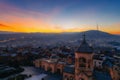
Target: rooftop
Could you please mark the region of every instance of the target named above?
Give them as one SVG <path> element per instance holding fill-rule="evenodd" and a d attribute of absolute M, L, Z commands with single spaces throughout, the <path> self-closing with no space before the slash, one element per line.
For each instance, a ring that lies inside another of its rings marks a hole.
<path fill-rule="evenodd" d="M 72 74 L 76 73 L 75 72 L 75 70 L 74 65 L 68 65 L 64 67 L 64 72 Z"/>
<path fill-rule="evenodd" d="M 94 70 L 93 75 L 95 79 L 96 80 L 112 80 L 112 79 L 109 73 L 105 72 L 97 71 L 95 71 Z"/>
<path fill-rule="evenodd" d="M 83 53 L 92 53 L 93 52 L 93 48 L 90 46 L 89 45 L 86 41 L 85 35 L 83 35 L 83 40 L 80 46 L 79 47 L 76 52 Z"/>

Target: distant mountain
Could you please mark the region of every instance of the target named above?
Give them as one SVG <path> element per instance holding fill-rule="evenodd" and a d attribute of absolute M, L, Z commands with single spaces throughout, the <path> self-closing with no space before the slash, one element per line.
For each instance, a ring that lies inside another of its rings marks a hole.
<path fill-rule="evenodd" d="M 88 39 L 120 39 L 120 36 L 118 35 L 114 35 L 106 32 L 95 30 L 91 30 L 82 32 L 66 33 L 59 33 L 61 34 L 53 33 L 22 33 L 8 32 L 0 31 L 0 36 L 1 38 L 5 38 L 8 37 L 6 38 L 14 37 L 18 38 L 17 37 L 19 38 L 24 36 L 26 38 L 33 37 L 31 38 L 37 39 L 35 38 L 40 39 L 57 39 L 66 40 L 81 39 L 83 34 L 85 34 Z"/>
<path fill-rule="evenodd" d="M 88 31 L 82 32 L 79 34 L 85 34 L 87 37 L 92 38 L 106 38 L 113 37 L 117 36 L 106 32 L 95 30 L 90 30 Z"/>
<path fill-rule="evenodd" d="M 18 32 L 14 32 L 6 31 L 0 31 L 0 34 L 18 34 Z"/>
<path fill-rule="evenodd" d="M 82 32 L 82 33 L 94 35 L 94 34 L 103 35 L 107 35 L 105 36 L 112 35 L 112 34 L 106 32 L 95 30 L 90 30 L 88 31 Z"/>
<path fill-rule="evenodd" d="M 5 32 L 1 31 L 0 34 L 0 46 L 11 45 L 30 45 L 28 44 L 32 45 L 31 44 L 36 46 L 43 45 L 53 45 L 57 43 L 57 44 L 61 43 L 65 45 L 65 44 L 68 45 L 72 42 L 73 45 L 74 43 L 77 44 L 82 40 L 83 36 L 84 33 L 86 35 L 86 39 L 89 41 L 94 43 L 95 41 L 99 41 L 103 42 L 105 41 L 112 42 L 110 41 L 115 42 L 117 41 L 118 43 L 120 40 L 120 36 L 111 34 L 101 31 L 94 30 L 90 30 L 88 31 L 81 32 L 67 33 L 62 33 L 58 34 L 54 33 L 21 33 L 9 32 Z"/>

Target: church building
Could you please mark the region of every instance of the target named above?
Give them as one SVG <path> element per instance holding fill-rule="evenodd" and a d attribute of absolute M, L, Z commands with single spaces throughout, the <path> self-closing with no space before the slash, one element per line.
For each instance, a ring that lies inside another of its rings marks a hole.
<path fill-rule="evenodd" d="M 75 53 L 75 80 L 91 80 L 92 79 L 93 65 L 93 58 L 92 60 L 93 54 L 93 48 L 90 46 L 89 45 L 86 41 L 85 36 L 85 35 L 83 35 L 83 40 L 77 51 Z"/>

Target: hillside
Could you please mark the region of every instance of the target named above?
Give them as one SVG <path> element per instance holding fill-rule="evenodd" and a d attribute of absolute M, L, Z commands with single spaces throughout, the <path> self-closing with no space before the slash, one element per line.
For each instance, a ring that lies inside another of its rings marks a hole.
<path fill-rule="evenodd" d="M 0 40 L 3 40 L 11 38 L 15 38 L 17 40 L 25 40 L 32 41 L 34 39 L 35 40 L 42 41 L 40 40 L 45 41 L 43 40 L 48 41 L 46 40 L 53 41 L 51 40 L 57 41 L 61 41 L 62 39 L 62 41 L 66 40 L 64 41 L 69 40 L 80 40 L 81 39 L 83 34 L 85 34 L 87 38 L 87 39 L 91 40 L 92 38 L 92 40 L 97 39 L 105 39 L 116 40 L 120 40 L 120 36 L 111 34 L 101 31 L 94 30 L 91 30 L 82 32 L 68 33 L 63 33 L 57 34 L 53 33 L 49 34 L 47 33 L 19 33 L 5 32 L 0 32 Z"/>

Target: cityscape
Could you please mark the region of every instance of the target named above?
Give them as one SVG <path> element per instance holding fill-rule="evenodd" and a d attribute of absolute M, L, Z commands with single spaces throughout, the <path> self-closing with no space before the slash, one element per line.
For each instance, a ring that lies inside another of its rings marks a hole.
<path fill-rule="evenodd" d="M 120 1 L 118 0 L 60 0 L 5 0 L 0 0 L 0 80 L 120 80 L 120 13 L 120 9 L 119 11 L 120 5 Z"/>

